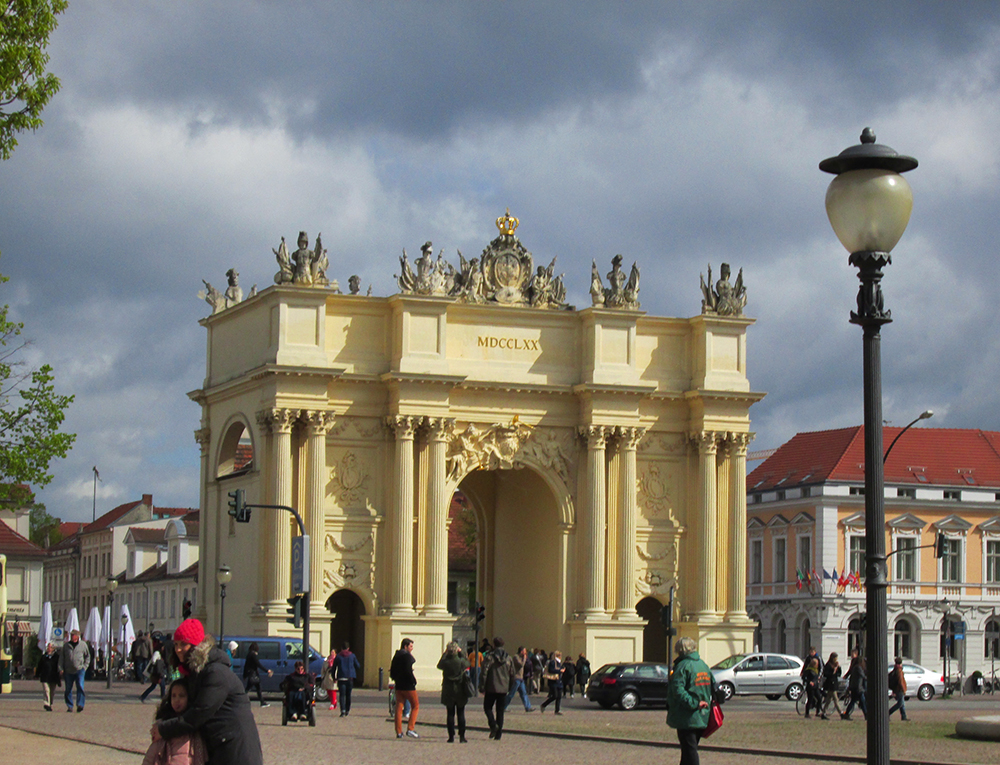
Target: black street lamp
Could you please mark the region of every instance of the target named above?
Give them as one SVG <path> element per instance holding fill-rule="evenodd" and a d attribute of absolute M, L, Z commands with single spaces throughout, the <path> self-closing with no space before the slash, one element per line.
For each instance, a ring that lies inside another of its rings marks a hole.
<path fill-rule="evenodd" d="M 893 448 L 900 438 L 905 433 L 918 422 L 922 420 L 931 418 L 933 415 L 933 410 L 926 410 L 905 426 L 893 440 L 883 456 L 882 460 L 884 464 Z"/>
<path fill-rule="evenodd" d="M 860 284 L 856 312 L 851 312 L 851 321 L 863 328 L 863 369 L 865 460 L 866 588 L 868 667 L 867 763 L 871 765 L 889 765 L 887 579 L 885 536 L 880 327 L 891 320 L 891 312 L 884 307 L 880 284 L 883 268 L 891 262 L 890 252 L 904 233 L 912 208 L 912 195 L 909 185 L 900 174 L 918 167 L 917 159 L 897 154 L 892 148 L 875 143 L 875 133 L 866 127 L 861 136 L 861 143 L 821 162 L 819 169 L 836 175 L 827 190 L 826 207 L 831 224 L 838 238 L 850 254 L 849 262 L 858 268 Z"/>
<path fill-rule="evenodd" d="M 220 595 L 221 602 L 220 605 L 220 647 L 224 646 L 224 609 L 227 585 L 231 580 L 232 576 L 229 566 L 223 565 L 218 569 L 217 576 L 217 580 L 221 588 Z"/>
<path fill-rule="evenodd" d="M 112 648 L 114 637 L 114 626 L 112 622 L 113 606 L 114 593 L 118 585 L 117 579 L 108 576 L 106 586 L 108 593 L 108 621 L 107 625 L 108 637 L 106 648 L 107 652 L 105 658 L 105 662 L 107 674 L 106 681 L 106 686 L 109 690 L 112 686 Z"/>

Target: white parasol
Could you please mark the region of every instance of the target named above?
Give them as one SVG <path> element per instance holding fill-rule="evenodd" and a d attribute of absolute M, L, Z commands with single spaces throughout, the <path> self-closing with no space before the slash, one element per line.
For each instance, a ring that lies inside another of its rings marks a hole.
<path fill-rule="evenodd" d="M 38 648 L 44 652 L 48 643 L 50 642 L 52 633 L 53 625 L 51 602 L 47 601 L 43 605 L 43 612 L 41 617 L 38 635 Z"/>
<path fill-rule="evenodd" d="M 92 608 L 82 636 L 84 640 L 91 644 L 96 644 L 100 640 L 102 628 L 102 621 L 98 610 L 95 605 Z"/>
<path fill-rule="evenodd" d="M 102 648 L 106 648 L 109 642 L 110 636 L 109 632 L 110 624 L 110 605 L 106 605 L 104 608 L 102 620 L 100 624 L 100 645 Z"/>
<path fill-rule="evenodd" d="M 121 612 L 120 616 L 126 619 L 123 630 L 121 623 L 121 618 L 116 628 L 116 644 L 122 656 L 128 656 L 132 645 L 135 639 L 135 633 L 128 605 L 123 603 L 121 607 Z"/>
<path fill-rule="evenodd" d="M 72 631 L 80 629 L 78 613 L 76 607 L 70 609 L 64 628 L 67 638 Z"/>

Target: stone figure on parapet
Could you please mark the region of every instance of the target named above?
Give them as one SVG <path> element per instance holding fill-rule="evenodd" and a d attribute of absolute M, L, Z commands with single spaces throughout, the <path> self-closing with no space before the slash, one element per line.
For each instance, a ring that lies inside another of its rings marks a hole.
<path fill-rule="evenodd" d="M 277 250 L 272 248 L 279 266 L 279 271 L 274 278 L 275 284 L 289 284 L 326 287 L 331 286 L 325 273 L 329 265 L 327 251 L 322 247 L 321 235 L 317 235 L 314 251 L 308 248 L 308 234 L 302 230 L 297 241 L 298 249 L 289 254 L 284 236 Z"/>
<path fill-rule="evenodd" d="M 401 272 L 396 278 L 399 289 L 404 294 L 447 296 L 469 303 L 496 303 L 544 308 L 567 308 L 564 275 L 554 276 L 555 258 L 548 267 L 534 268 L 531 253 L 526 250 L 514 234 L 520 221 L 509 215 L 509 211 L 496 220 L 500 234 L 484 250 L 481 257 L 467 261 L 459 250 L 459 270 L 443 260 L 443 252 L 439 252 L 436 260 L 432 260 L 432 244 L 428 241 L 421 249 L 421 256 L 411 268 L 405 249 L 400 260 Z"/>
<path fill-rule="evenodd" d="M 242 289 L 239 285 L 238 280 L 239 275 L 235 268 L 230 268 L 226 273 L 228 284 L 227 288 L 224 294 L 225 298 L 225 307 L 229 307 L 243 301 L 243 293 Z"/>
<path fill-rule="evenodd" d="M 225 292 L 221 292 L 204 279 L 202 280 L 206 289 L 199 291 L 198 297 L 205 300 L 212 308 L 213 315 L 242 302 L 244 298 L 242 289 L 239 285 L 238 280 L 239 275 L 235 268 L 230 268 L 226 273 L 228 285 Z M 255 284 L 249 294 L 248 299 L 256 296 L 257 288 Z"/>
<path fill-rule="evenodd" d="M 203 279 L 206 289 L 198 292 L 198 297 L 205 300 L 212 308 L 212 315 L 220 312 L 226 308 L 226 300 L 225 295 L 212 286 L 210 283 Z"/>
<path fill-rule="evenodd" d="M 702 314 L 715 314 L 721 316 L 728 316 L 741 317 L 747 302 L 746 288 L 743 283 L 742 268 L 739 272 L 734 285 L 729 282 L 731 272 L 729 263 L 722 263 L 720 269 L 720 278 L 713 287 L 711 264 L 708 265 L 708 277 L 706 282 L 704 275 L 700 275 L 700 284 L 703 295 L 702 308 Z"/>
<path fill-rule="evenodd" d="M 592 305 L 631 310 L 640 310 L 640 304 L 638 299 L 640 272 L 637 263 L 633 263 L 630 273 L 627 279 L 622 267 L 623 256 L 619 254 L 612 259 L 612 269 L 607 275 L 610 287 L 604 288 L 595 260 L 592 264 L 592 269 L 590 293 L 592 298 Z"/>

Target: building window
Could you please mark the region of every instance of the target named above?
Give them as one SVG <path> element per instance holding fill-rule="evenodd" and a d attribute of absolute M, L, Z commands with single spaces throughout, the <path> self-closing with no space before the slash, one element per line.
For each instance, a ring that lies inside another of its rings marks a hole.
<path fill-rule="evenodd" d="M 798 570 L 805 576 L 809 576 L 809 573 L 812 568 L 811 549 L 811 536 L 800 536 L 797 541 L 798 543 Z"/>
<path fill-rule="evenodd" d="M 991 620 L 987 622 L 985 629 L 985 659 L 1000 659 L 1000 621 L 996 620 Z"/>
<path fill-rule="evenodd" d="M 943 498 L 946 500 L 961 501 L 961 490 L 944 490 L 943 494 Z"/>
<path fill-rule="evenodd" d="M 861 615 L 849 620 L 847 639 L 847 649 L 848 654 L 856 650 L 863 654 L 864 630 Z"/>
<path fill-rule="evenodd" d="M 896 622 L 894 634 L 894 655 L 906 659 L 912 659 L 912 629 L 909 623 L 906 619 L 900 619 Z"/>
<path fill-rule="evenodd" d="M 853 496 L 864 496 L 865 492 L 865 487 L 849 487 L 849 494 Z"/>
<path fill-rule="evenodd" d="M 777 490 L 776 493 L 776 501 L 786 500 L 786 494 L 785 490 L 781 489 L 783 490 Z"/>
<path fill-rule="evenodd" d="M 915 581 L 916 561 L 916 539 L 911 537 L 901 537 L 896 539 L 896 554 L 895 579 L 899 581 L 911 582 Z"/>
<path fill-rule="evenodd" d="M 801 490 L 801 496 L 804 498 L 810 497 L 812 492 L 811 491 L 811 487 L 803 487 Z"/>
<path fill-rule="evenodd" d="M 177 590 L 170 590 L 170 619 L 176 619 L 176 602 Z"/>
<path fill-rule="evenodd" d="M 1000 583 L 1000 540 L 988 540 L 986 544 L 986 581 L 993 584 Z"/>
<path fill-rule="evenodd" d="M 786 578 L 786 539 L 782 537 L 774 539 L 774 582 L 784 582 Z"/>
<path fill-rule="evenodd" d="M 159 598 L 159 593 L 155 591 L 153 592 L 152 607 L 152 612 L 151 616 L 154 618 L 158 618 Z"/>
<path fill-rule="evenodd" d="M 866 577 L 866 565 L 865 561 L 866 541 L 864 536 L 860 535 L 851 535 L 849 538 L 849 566 L 850 570 L 858 573 L 862 580 Z"/>
<path fill-rule="evenodd" d="M 801 628 L 801 647 L 800 654 L 804 656 L 812 645 L 811 624 L 810 619 L 805 619 L 802 623 Z"/>
<path fill-rule="evenodd" d="M 777 652 L 784 654 L 787 653 L 787 633 L 785 619 L 779 619 L 775 627 L 776 635 L 776 644 Z"/>
<path fill-rule="evenodd" d="M 941 582 L 957 583 L 961 581 L 961 540 L 954 538 L 946 538 L 944 541 L 944 555 L 941 559 Z"/>
<path fill-rule="evenodd" d="M 897 497 L 913 499 L 917 498 L 915 489 L 911 488 L 897 488 Z"/>
<path fill-rule="evenodd" d="M 179 545 L 176 544 L 171 546 L 170 553 L 170 565 L 172 570 L 176 572 L 179 567 Z"/>
<path fill-rule="evenodd" d="M 130 550 L 128 554 L 128 567 L 130 576 L 135 576 L 135 562 L 136 558 L 134 550 Z"/>
<path fill-rule="evenodd" d="M 958 654 L 957 643 L 964 643 L 964 640 L 954 640 L 955 630 L 955 623 L 959 620 L 949 616 L 942 624 L 940 635 L 940 641 L 939 656 L 944 659 L 945 655 L 946 645 L 949 647 L 948 655 L 953 660 L 958 658 Z"/>
<path fill-rule="evenodd" d="M 762 539 L 751 540 L 750 551 L 750 584 L 760 584 L 762 581 Z"/>

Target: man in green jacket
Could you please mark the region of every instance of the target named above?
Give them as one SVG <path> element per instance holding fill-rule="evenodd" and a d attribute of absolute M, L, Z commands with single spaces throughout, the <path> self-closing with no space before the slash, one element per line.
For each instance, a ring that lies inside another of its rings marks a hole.
<path fill-rule="evenodd" d="M 695 641 L 683 636 L 676 645 L 676 659 L 668 688 L 668 706 L 667 725 L 676 729 L 681 750 L 680 765 L 699 765 L 698 743 L 708 723 L 713 684 L 713 680 L 709 667 L 700 659 Z"/>

